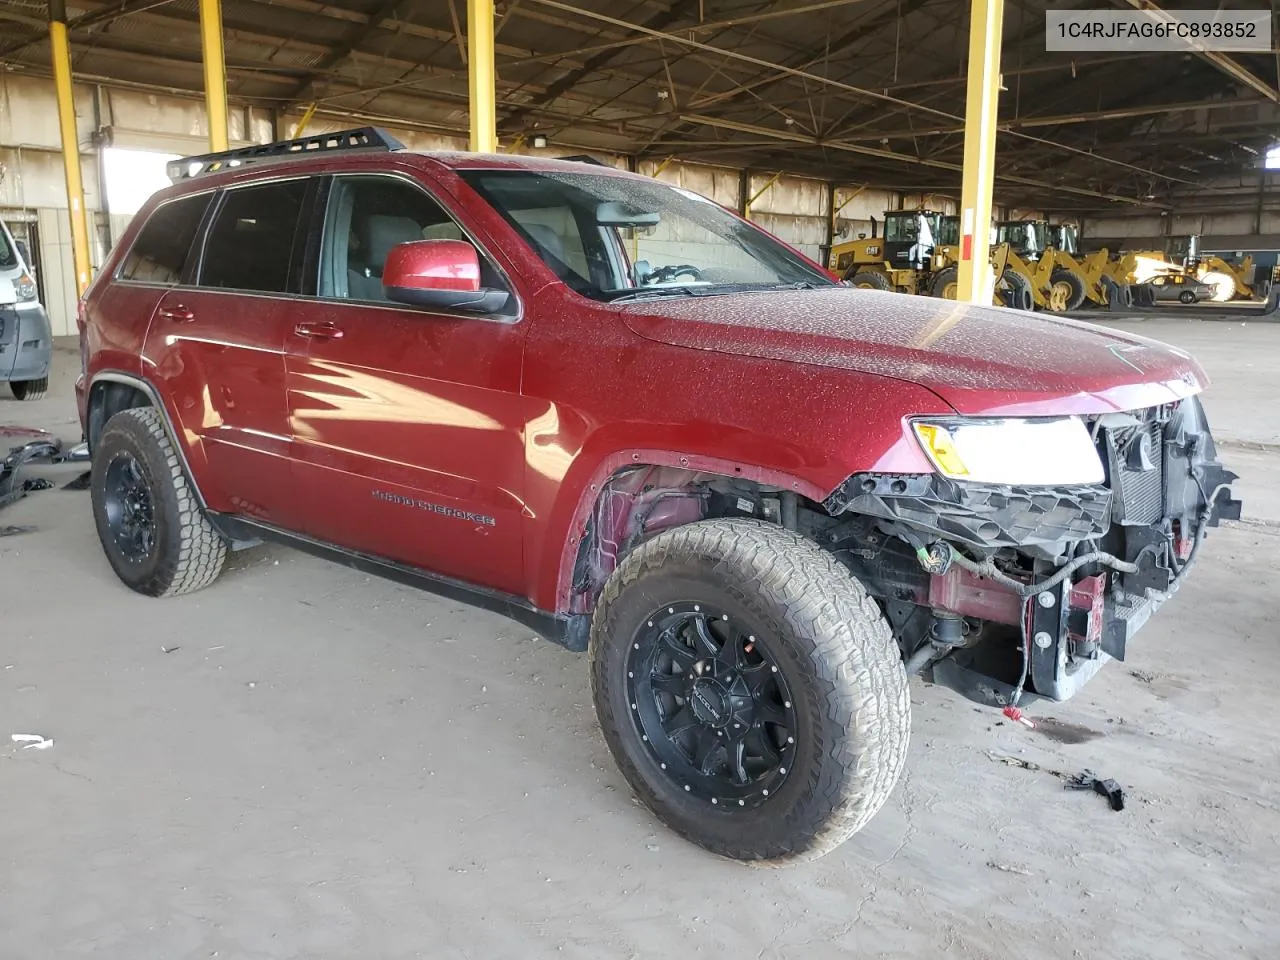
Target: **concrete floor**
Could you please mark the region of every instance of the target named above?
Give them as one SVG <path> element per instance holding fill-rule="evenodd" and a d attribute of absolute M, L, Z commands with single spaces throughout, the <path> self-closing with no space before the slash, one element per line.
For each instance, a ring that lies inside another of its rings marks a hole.
<path fill-rule="evenodd" d="M 1109 665 L 1075 701 L 1034 712 L 1088 727 L 1095 738 L 1064 745 L 941 690 L 913 682 L 914 734 L 907 773 L 888 805 L 863 833 L 817 864 L 770 871 L 718 860 L 675 838 L 634 802 L 594 726 L 584 661 L 501 619 L 276 547 L 245 553 L 215 587 L 186 599 L 153 602 L 126 592 L 100 554 L 85 493 L 47 490 L 5 511 L 3 522 L 36 524 L 38 532 L 0 540 L 0 799 L 0 958 L 93 956 L 142 958 L 535 957 L 625 958 L 659 956 L 1057 958 L 1274 958 L 1280 938 L 1280 748 L 1272 730 L 1277 684 L 1275 581 L 1280 571 L 1280 490 L 1264 474 L 1279 466 L 1280 325 L 1177 322 L 1125 325 L 1192 349 L 1216 379 L 1207 402 L 1220 438 L 1228 461 L 1244 471 L 1247 522 L 1212 534 L 1195 575 L 1140 637 L 1128 662 Z M 36 405 L 0 400 L 0 422 L 39 423 L 76 436 L 67 389 L 77 357 L 58 353 L 58 390 Z M 1048 769 L 1072 773 L 1088 767 L 1125 785 L 1129 806 L 1115 814 L 1099 796 L 1066 791 Z M 20 750 L 7 742 L 10 731 L 55 737 L 51 750 Z M 1006 755 L 1039 764 L 1039 771 L 1006 764 Z"/>

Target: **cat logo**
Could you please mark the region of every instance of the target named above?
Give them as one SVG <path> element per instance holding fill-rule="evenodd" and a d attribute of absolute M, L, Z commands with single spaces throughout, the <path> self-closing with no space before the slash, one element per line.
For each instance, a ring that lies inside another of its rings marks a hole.
<path fill-rule="evenodd" d="M 866 255 L 871 256 L 879 256 L 880 252 L 880 249 L 878 245 L 868 245 L 866 248 Z"/>

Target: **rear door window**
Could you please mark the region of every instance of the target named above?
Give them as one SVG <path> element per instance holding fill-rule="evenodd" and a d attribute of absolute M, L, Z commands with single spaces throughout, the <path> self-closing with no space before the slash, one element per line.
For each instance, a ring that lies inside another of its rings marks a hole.
<path fill-rule="evenodd" d="M 118 275 L 120 279 L 151 283 L 173 285 L 180 282 L 195 238 L 212 197 L 212 192 L 172 200 L 156 208 L 143 227 L 121 266 Z"/>
<path fill-rule="evenodd" d="M 308 180 L 294 179 L 228 190 L 214 217 L 202 256 L 199 282 L 200 286 L 273 293 L 292 292 L 291 269 Z"/>

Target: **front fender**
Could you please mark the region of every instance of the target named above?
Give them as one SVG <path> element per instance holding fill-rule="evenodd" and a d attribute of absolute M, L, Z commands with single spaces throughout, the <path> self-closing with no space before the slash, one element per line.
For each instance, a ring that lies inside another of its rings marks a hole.
<path fill-rule="evenodd" d="M 864 470 L 899 473 L 932 473 L 932 468 L 909 433 L 908 418 L 925 413 L 952 413 L 951 409 L 923 388 L 871 376 L 858 376 L 848 393 L 834 393 L 820 411 L 808 409 L 806 415 L 786 410 L 795 397 L 778 388 L 743 402 L 757 408 L 755 425 L 690 420 L 675 424 L 623 418 L 591 430 L 591 420 L 572 410 L 553 407 L 531 424 L 527 439 L 528 461 L 526 552 L 530 598 L 541 608 L 562 613 L 569 611 L 574 564 L 594 506 L 609 478 L 627 467 L 645 465 L 678 468 L 747 480 L 792 491 L 819 504 L 850 475 Z"/>

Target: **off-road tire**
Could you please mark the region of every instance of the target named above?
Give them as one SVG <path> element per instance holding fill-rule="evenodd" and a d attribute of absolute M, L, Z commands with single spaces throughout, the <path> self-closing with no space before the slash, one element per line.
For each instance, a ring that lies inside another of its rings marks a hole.
<path fill-rule="evenodd" d="M 955 300 L 958 294 L 954 287 L 958 282 L 958 267 L 950 266 L 944 268 L 936 273 L 931 283 L 929 292 L 930 296 Z M 952 295 L 948 298 L 947 293 L 949 287 L 952 291 Z"/>
<path fill-rule="evenodd" d="M 851 271 L 845 277 L 856 287 L 870 288 L 891 292 L 893 288 L 888 278 L 883 274 L 875 270 L 860 269 Z"/>
<path fill-rule="evenodd" d="M 22 381 L 10 381 L 10 388 L 15 398 L 20 401 L 31 401 L 38 400 L 44 397 L 48 388 L 48 377 L 46 376 L 38 379 Z"/>
<path fill-rule="evenodd" d="M 589 663 L 595 705 L 604 736 L 620 768 L 640 799 L 675 832 L 712 852 L 735 859 L 783 862 L 815 859 L 831 851 L 864 826 L 887 800 L 904 767 L 910 728 L 908 685 L 898 648 L 877 605 L 843 566 L 814 542 L 778 526 L 750 520 L 704 520 L 662 533 L 630 552 L 607 582 L 593 616 Z M 663 770 L 639 734 L 627 693 L 627 665 L 633 638 L 648 618 L 667 604 L 696 600 L 738 613 L 770 639 L 770 650 L 796 702 L 797 732 L 790 779 L 755 809 L 713 805 L 684 792 Z"/>
<path fill-rule="evenodd" d="M 1056 283 L 1060 282 L 1068 285 L 1071 291 L 1067 299 L 1066 310 L 1072 310 L 1078 309 L 1085 299 L 1086 295 L 1085 285 L 1081 277 L 1072 270 L 1065 268 L 1056 268 L 1051 275 L 1051 282 Z"/>
<path fill-rule="evenodd" d="M 227 550 L 226 543 L 206 518 L 165 429 L 160 412 L 152 407 L 126 409 L 110 417 L 94 449 L 90 486 L 96 528 L 109 562 L 121 581 L 135 591 L 153 597 L 173 596 L 193 592 L 211 584 L 222 570 Z M 122 452 L 132 456 L 140 466 L 152 496 L 155 522 L 155 544 L 149 555 L 140 562 L 131 562 L 118 547 L 109 527 L 105 503 L 105 473 L 113 457 Z"/>

